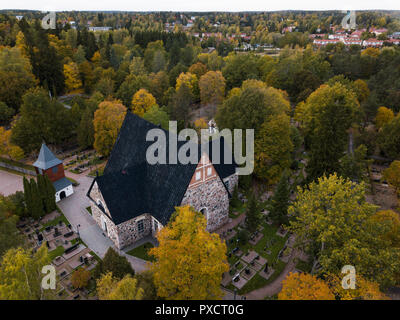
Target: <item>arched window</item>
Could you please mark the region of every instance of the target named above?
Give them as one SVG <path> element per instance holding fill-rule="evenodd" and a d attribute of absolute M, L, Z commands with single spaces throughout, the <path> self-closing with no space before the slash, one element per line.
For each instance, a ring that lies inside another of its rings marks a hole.
<path fill-rule="evenodd" d="M 200 213 L 202 213 L 208 221 L 208 209 L 206 207 L 202 207 L 204 208 L 200 209 Z"/>

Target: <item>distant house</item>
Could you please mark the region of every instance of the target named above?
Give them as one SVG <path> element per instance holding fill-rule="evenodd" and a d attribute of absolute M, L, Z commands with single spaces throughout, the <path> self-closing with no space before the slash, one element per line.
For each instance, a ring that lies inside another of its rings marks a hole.
<path fill-rule="evenodd" d="M 64 172 L 63 162 L 56 157 L 43 142 L 41 147 L 39 155 L 37 160 L 33 165 L 37 174 L 47 175 L 52 183 L 56 191 L 55 196 L 57 202 L 73 194 L 73 187 L 71 181 L 66 178 Z"/>
<path fill-rule="evenodd" d="M 89 31 L 93 31 L 93 32 L 97 31 L 101 31 L 102 32 L 111 30 L 111 27 L 89 27 L 89 29 L 88 27 Z"/>
<path fill-rule="evenodd" d="M 207 230 L 212 231 L 224 225 L 229 220 L 229 198 L 238 180 L 235 162 L 224 161 L 225 151 L 230 151 L 224 142 L 224 138 L 216 138 L 219 142 L 219 153 L 221 158 L 218 163 L 213 163 L 212 149 L 212 143 L 208 141 L 208 152 L 202 152 L 204 145 L 195 145 L 199 152 L 196 163 L 180 164 L 149 164 L 146 157 L 147 148 L 154 142 L 146 141 L 146 137 L 149 130 L 154 129 L 162 130 L 166 135 L 166 150 L 169 150 L 169 139 L 177 136 L 131 113 L 127 113 L 103 174 L 95 178 L 87 193 L 91 203 L 92 215 L 96 222 L 113 242 L 117 248 L 124 248 L 147 236 L 154 236 L 156 232 L 168 223 L 176 206 L 189 205 L 199 212 L 203 213 L 207 220 Z M 177 151 L 183 145 L 187 141 L 177 141 Z"/>
<path fill-rule="evenodd" d="M 18 20 L 22 20 L 23 16 L 21 15 L 17 15 L 16 18 Z"/>
<path fill-rule="evenodd" d="M 368 40 L 364 40 L 362 45 L 365 47 L 382 47 L 384 42 L 384 41 L 379 40 L 375 39 L 366 39 Z"/>

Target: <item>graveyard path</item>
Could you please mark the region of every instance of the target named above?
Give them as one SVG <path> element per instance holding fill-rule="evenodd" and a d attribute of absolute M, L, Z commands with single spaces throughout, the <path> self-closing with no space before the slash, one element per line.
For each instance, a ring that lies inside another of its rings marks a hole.
<path fill-rule="evenodd" d="M 241 223 L 246 218 L 246 214 L 244 213 L 241 214 L 241 215 L 224 225 L 212 232 L 222 235 L 221 234 L 223 233 L 230 229 L 232 229 Z"/>
<path fill-rule="evenodd" d="M 263 300 L 266 296 L 270 297 L 280 292 L 282 288 L 282 281 L 287 277 L 289 273 L 294 271 L 296 266 L 295 259 L 300 253 L 295 249 L 292 254 L 287 264 L 282 272 L 274 281 L 267 285 L 259 289 L 250 292 L 245 295 L 246 299 L 251 300 Z"/>

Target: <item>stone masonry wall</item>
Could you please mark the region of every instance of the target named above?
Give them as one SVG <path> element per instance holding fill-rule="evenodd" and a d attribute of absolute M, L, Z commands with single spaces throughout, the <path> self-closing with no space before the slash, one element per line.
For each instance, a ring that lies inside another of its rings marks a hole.
<path fill-rule="evenodd" d="M 191 205 L 197 212 L 204 208 L 207 208 L 207 231 L 213 231 L 227 222 L 229 214 L 229 203 L 228 194 L 221 180 L 219 178 L 206 181 L 203 183 L 194 187 L 188 188 L 183 198 L 181 205 Z"/>
<path fill-rule="evenodd" d="M 103 229 L 102 220 L 102 216 L 107 226 L 107 235 L 114 243 L 117 248 L 120 248 L 118 231 L 117 227 L 106 214 L 104 214 L 101 210 L 95 203 L 91 202 L 91 206 L 92 216 L 101 229 Z M 100 200 L 107 214 L 110 215 L 109 211 L 103 198 L 99 190 L 97 183 L 95 182 L 89 196 L 97 203 L 99 199 Z"/>
<path fill-rule="evenodd" d="M 240 177 L 236 174 L 234 174 L 224 179 L 224 183 L 228 182 L 228 189 L 231 195 L 233 194 L 234 189 L 235 185 L 239 184 L 238 183 L 238 178 Z"/>
<path fill-rule="evenodd" d="M 139 216 L 127 221 L 117 225 L 120 241 L 120 248 L 126 247 L 134 243 L 138 240 L 144 238 L 152 233 L 152 218 L 150 214 L 145 214 L 140 216 Z M 142 219 L 144 227 L 143 232 L 139 232 L 137 224 Z"/>

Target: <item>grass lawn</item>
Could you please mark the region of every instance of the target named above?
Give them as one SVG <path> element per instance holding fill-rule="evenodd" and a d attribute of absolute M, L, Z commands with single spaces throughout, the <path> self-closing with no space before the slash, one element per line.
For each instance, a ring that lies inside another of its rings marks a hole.
<path fill-rule="evenodd" d="M 90 207 L 86 207 L 86 210 L 92 215 L 91 207 L 89 206 Z"/>
<path fill-rule="evenodd" d="M 77 181 L 69 177 L 66 178 L 74 185 L 72 186 L 78 186 L 79 184 Z"/>
<path fill-rule="evenodd" d="M 240 294 L 244 294 L 249 292 L 260 288 L 269 284 L 275 280 L 282 272 L 286 265 L 283 261 L 278 260 L 277 264 L 273 267 L 275 270 L 268 280 L 260 276 L 258 273 L 240 289 L 238 293 Z"/>
<path fill-rule="evenodd" d="M 55 259 L 57 256 L 61 256 L 64 252 L 65 250 L 63 246 L 58 246 L 57 248 L 51 251 L 49 251 L 49 256 L 51 260 Z"/>
<path fill-rule="evenodd" d="M 88 176 L 95 177 L 96 177 L 96 171 L 98 171 L 98 175 L 101 176 L 102 176 L 104 172 L 105 164 L 101 166 L 96 169 L 92 170 L 88 175 Z"/>
<path fill-rule="evenodd" d="M 55 226 L 61 221 L 62 221 L 68 226 L 70 224 L 66 217 L 65 217 L 62 212 L 61 215 L 58 217 L 44 224 L 42 228 L 38 231 L 42 232 L 46 227 L 51 226 Z"/>
<path fill-rule="evenodd" d="M 155 258 L 152 256 L 148 255 L 148 251 L 149 249 L 155 247 L 150 243 L 148 242 L 144 244 L 133 249 L 128 252 L 127 253 L 127 254 L 140 258 L 144 260 L 151 261 L 155 261 Z"/>

